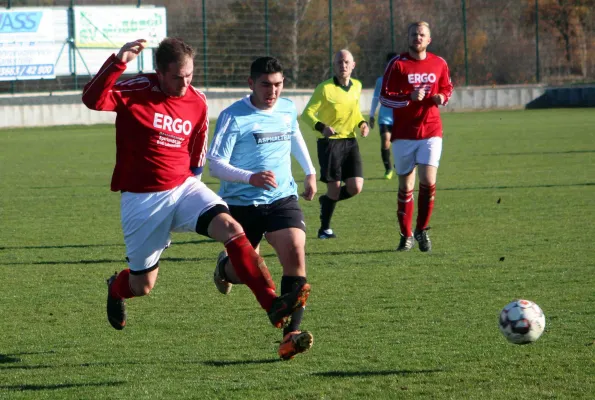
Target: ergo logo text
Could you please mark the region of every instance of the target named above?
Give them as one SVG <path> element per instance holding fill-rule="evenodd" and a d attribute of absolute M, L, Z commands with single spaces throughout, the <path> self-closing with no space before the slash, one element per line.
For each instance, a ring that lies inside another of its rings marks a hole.
<path fill-rule="evenodd" d="M 155 112 L 153 125 L 155 128 L 175 133 L 182 133 L 187 136 L 191 133 L 192 129 L 192 124 L 189 120 L 184 120 L 184 121 L 179 118 L 173 119 L 172 117 Z"/>
<path fill-rule="evenodd" d="M 408 82 L 412 84 L 417 83 L 432 83 L 436 82 L 437 76 L 433 73 L 424 73 L 420 74 L 416 73 L 414 74 L 408 74 Z"/>

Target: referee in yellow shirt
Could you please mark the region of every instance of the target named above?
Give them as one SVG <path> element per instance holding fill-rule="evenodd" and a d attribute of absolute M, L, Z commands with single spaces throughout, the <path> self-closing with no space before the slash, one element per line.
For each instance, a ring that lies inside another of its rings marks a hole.
<path fill-rule="evenodd" d="M 327 185 L 327 193 L 319 198 L 321 209 L 320 216 L 321 226 L 318 232 L 318 239 L 328 239 L 337 237 L 329 226 L 337 202 L 354 196 L 360 193 L 363 187 L 363 173 L 362 162 L 356 137 L 358 132 L 365 138 L 369 132 L 369 127 L 361 112 L 359 103 L 362 87 L 361 82 L 350 77 L 355 65 L 352 54 L 347 50 L 342 50 L 336 53 L 333 63 L 334 77 L 319 84 L 313 94 L 302 115 L 302 119 L 305 123 L 318 132 L 317 148 L 321 174 L 319 179 Z M 342 187 L 341 182 L 346 182 Z"/>

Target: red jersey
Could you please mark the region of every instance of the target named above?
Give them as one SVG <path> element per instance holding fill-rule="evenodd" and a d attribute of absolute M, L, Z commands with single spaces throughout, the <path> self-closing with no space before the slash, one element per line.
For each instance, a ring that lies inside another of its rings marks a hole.
<path fill-rule="evenodd" d="M 439 108 L 430 97 L 439 94 L 445 95 L 445 105 L 451 96 L 453 89 L 447 64 L 445 60 L 427 51 L 425 60 L 415 60 L 407 53 L 402 53 L 391 60 L 384 73 L 380 96 L 381 104 L 393 109 L 393 126 L 391 140 L 400 139 L 418 140 L 433 137 L 442 137 L 443 132 Z M 425 87 L 426 93 L 423 101 L 412 101 L 410 96 L 412 92 L 421 87 Z"/>
<path fill-rule="evenodd" d="M 205 94 L 190 86 L 183 97 L 168 97 L 160 89 L 156 73 L 137 75 L 129 79 L 116 83 L 127 66 L 113 54 L 104 64 L 96 75 L 84 88 L 82 100 L 87 107 L 96 111 L 116 111 L 116 161 L 111 184 L 111 191 L 154 192 L 168 190 L 180 185 L 192 174 L 190 167 L 203 167 L 206 160 L 206 153 L 208 129 L 208 112 Z"/>

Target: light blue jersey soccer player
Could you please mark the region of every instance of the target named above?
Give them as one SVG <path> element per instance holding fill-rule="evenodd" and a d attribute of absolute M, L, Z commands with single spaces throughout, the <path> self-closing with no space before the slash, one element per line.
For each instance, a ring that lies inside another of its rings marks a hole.
<path fill-rule="evenodd" d="M 381 156 L 385 169 L 385 179 L 392 179 L 393 175 L 393 167 L 390 160 L 390 141 L 393 125 L 393 109 L 380 105 L 380 108 L 378 112 L 378 121 L 381 138 Z M 375 116 L 376 110 L 379 104 L 379 100 L 383 77 L 381 75 L 376 81 L 375 87 L 371 104 L 370 115 L 370 125 L 373 129 L 376 121 Z M 386 59 L 386 66 L 396 55 L 396 53 L 392 52 L 387 54 Z"/>
<path fill-rule="evenodd" d="M 233 217 L 242 225 L 252 246 L 258 250 L 263 235 L 275 250 L 282 266 L 281 293 L 290 293 L 295 287 L 306 285 L 305 242 L 305 218 L 298 203 L 297 186 L 291 172 L 291 154 L 296 158 L 306 174 L 303 197 L 308 201 L 312 200 L 316 192 L 316 176 L 312 162 L 298 125 L 296 108 L 290 100 L 279 97 L 283 87 L 283 69 L 278 60 L 271 57 L 262 57 L 252 63 L 248 81 L 252 94 L 236 102 L 221 113 L 218 119 L 213 139 L 207 156 L 211 175 L 222 180 L 219 195 L 226 201 Z M 289 324 L 285 327 L 278 353 L 282 359 L 287 360 L 309 349 L 314 341 L 311 332 L 299 330 L 305 308 L 301 308 L 292 313 Z M 214 274 L 215 285 L 222 294 L 229 294 L 233 283 L 241 283 L 225 253 L 221 251 Z"/>
<path fill-rule="evenodd" d="M 293 150 L 307 173 L 312 171 L 307 164 L 308 153 L 297 122 L 297 111 L 292 101 L 280 97 L 273 108 L 269 110 L 262 110 L 253 105 L 249 95 L 232 105 L 221 113 L 218 119 L 213 140 L 209 152 L 209 158 L 212 171 L 222 180 L 219 194 L 228 204 L 241 206 L 269 204 L 280 199 L 292 196 L 297 197 L 297 187 L 291 172 L 291 154 Z M 272 171 L 276 181 L 276 187 L 263 188 L 249 184 L 250 175 L 262 171 Z"/>

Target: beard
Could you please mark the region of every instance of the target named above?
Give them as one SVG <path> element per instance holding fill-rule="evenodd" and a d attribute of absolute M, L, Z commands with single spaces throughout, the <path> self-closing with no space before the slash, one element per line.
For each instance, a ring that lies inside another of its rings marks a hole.
<path fill-rule="evenodd" d="M 410 45 L 409 47 L 410 51 L 411 51 L 415 53 L 422 53 L 426 51 L 427 47 L 428 46 L 421 46 L 418 48 L 415 47 L 415 45 Z"/>

